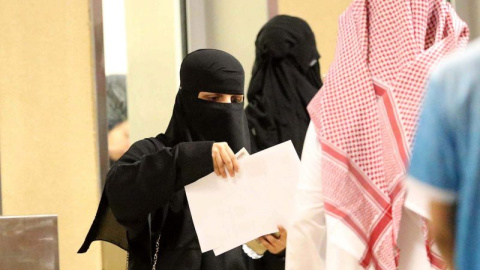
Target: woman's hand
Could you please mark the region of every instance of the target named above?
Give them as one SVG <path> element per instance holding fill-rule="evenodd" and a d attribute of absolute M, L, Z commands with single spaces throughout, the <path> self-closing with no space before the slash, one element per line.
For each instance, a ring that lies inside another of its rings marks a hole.
<path fill-rule="evenodd" d="M 262 244 L 270 253 L 274 254 L 278 254 L 282 252 L 286 249 L 286 246 L 287 232 L 283 226 L 278 226 L 279 231 L 279 235 L 280 236 L 276 237 L 272 234 L 266 235 L 259 238 L 258 239 Z"/>
<path fill-rule="evenodd" d="M 234 153 L 233 152 L 226 142 L 222 142 L 218 143 L 214 143 L 212 149 L 212 156 L 215 173 L 219 176 L 226 178 L 227 176 L 225 168 L 226 168 L 231 176 L 235 176 L 235 172 L 239 171 L 238 163 Z"/>

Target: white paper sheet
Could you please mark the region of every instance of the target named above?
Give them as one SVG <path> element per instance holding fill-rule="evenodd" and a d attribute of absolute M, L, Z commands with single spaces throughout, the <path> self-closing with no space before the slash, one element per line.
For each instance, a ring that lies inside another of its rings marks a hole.
<path fill-rule="evenodd" d="M 281 224 L 287 228 L 294 212 L 294 192 L 300 172 L 300 162 L 292 143 L 289 141 L 270 148 L 250 156 L 245 156 L 239 160 L 240 172 L 233 178 L 229 176 L 225 180 L 213 173 L 185 187 L 186 193 L 195 227 L 199 240 L 202 252 L 213 250 L 217 256 L 260 236 L 278 231 L 277 226 Z"/>

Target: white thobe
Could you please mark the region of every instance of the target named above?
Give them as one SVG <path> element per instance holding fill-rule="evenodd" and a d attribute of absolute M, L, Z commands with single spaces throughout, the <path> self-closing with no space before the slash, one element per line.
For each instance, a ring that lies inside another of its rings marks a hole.
<path fill-rule="evenodd" d="M 363 269 L 358 262 L 363 251 L 354 235 L 346 236 L 335 233 L 337 226 L 345 226 L 333 217 L 326 215 L 323 202 L 321 175 L 321 168 L 320 164 L 322 159 L 321 150 L 313 122 L 308 129 L 304 145 L 302 157 L 302 172 L 296 193 L 297 207 L 297 215 L 288 233 L 287 242 L 286 270 L 350 270 Z M 421 216 L 404 207 L 400 229 L 398 243 L 400 250 L 400 261 L 398 270 L 415 270 L 432 269 L 427 257 L 424 237 L 422 231 L 422 221 Z"/>

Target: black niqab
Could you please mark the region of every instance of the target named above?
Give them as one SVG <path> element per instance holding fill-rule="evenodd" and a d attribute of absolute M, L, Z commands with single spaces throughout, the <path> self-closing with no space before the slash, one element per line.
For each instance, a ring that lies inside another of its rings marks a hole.
<path fill-rule="evenodd" d="M 168 145 L 174 145 L 180 142 L 197 141 L 204 141 L 227 142 L 235 153 L 245 146 L 250 152 L 250 142 L 246 117 L 243 110 L 244 103 L 220 103 L 203 100 L 198 98 L 198 94 L 203 91 L 207 92 L 240 95 L 244 95 L 244 70 L 239 61 L 228 53 L 218 50 L 209 49 L 207 50 L 199 50 L 188 55 L 182 63 L 180 74 L 181 83 L 179 92 L 176 98 L 173 115 L 166 132 L 156 137 Z"/>
<path fill-rule="evenodd" d="M 246 109 L 246 113 L 252 141 L 253 152 L 259 151 L 291 139 L 297 152 L 301 156 L 303 143 L 310 118 L 306 109 L 309 102 L 323 85 L 320 75 L 319 54 L 316 48 L 315 37 L 308 24 L 303 19 L 284 15 L 280 15 L 271 19 L 259 32 L 256 42 L 256 58 L 248 91 L 248 99 L 249 103 Z"/>

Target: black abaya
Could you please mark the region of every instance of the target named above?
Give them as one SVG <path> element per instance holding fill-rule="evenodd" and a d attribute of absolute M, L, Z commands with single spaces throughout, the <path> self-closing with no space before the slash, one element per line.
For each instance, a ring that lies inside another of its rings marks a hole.
<path fill-rule="evenodd" d="M 282 258 L 267 253 L 262 259 L 254 260 L 245 255 L 240 247 L 216 257 L 213 252 L 201 253 L 185 193 L 184 186 L 191 183 L 213 171 L 212 148 L 214 141 L 227 141 L 235 152 L 242 147 L 249 148 L 249 142 L 247 124 L 243 111 L 243 104 L 221 104 L 197 99 L 198 92 L 203 90 L 220 93 L 243 94 L 243 70 L 237 60 L 224 52 L 213 50 L 201 50 L 188 55 L 182 64 L 181 73 L 181 89 L 177 95 L 173 116 L 166 133 L 136 142 L 109 171 L 104 191 L 96 217 L 84 244 L 79 252 L 86 252 L 93 240 L 109 241 L 129 251 L 129 269 L 151 269 L 157 241 L 160 234 L 157 269 L 188 270 L 231 270 L 276 270 L 284 269 L 284 262 Z M 202 77 L 196 77 L 200 72 Z"/>
<path fill-rule="evenodd" d="M 299 18 L 284 15 L 280 15 L 271 19 L 259 32 L 256 42 L 256 57 L 248 92 L 249 105 L 245 108 L 251 135 L 253 152 L 257 152 L 288 140 L 291 140 L 300 157 L 307 128 L 310 120 L 306 107 L 312 98 L 323 85 L 320 76 L 319 55 L 317 51 L 314 34 L 306 22 Z"/>

